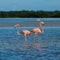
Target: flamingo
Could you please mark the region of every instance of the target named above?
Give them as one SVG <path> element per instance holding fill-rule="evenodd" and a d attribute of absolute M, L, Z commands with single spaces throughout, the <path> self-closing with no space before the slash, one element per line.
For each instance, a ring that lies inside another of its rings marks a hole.
<path fill-rule="evenodd" d="M 27 41 L 26 35 L 29 35 L 31 32 L 28 30 L 22 30 L 21 34 L 19 31 L 20 24 L 16 24 L 15 27 L 18 27 L 17 33 L 18 35 L 23 34 L 24 34 L 25 38 L 25 43 L 28 44 Z"/>
<path fill-rule="evenodd" d="M 26 37 L 27 34 L 28 36 L 31 32 L 28 30 L 22 30 L 21 34 L 24 34 L 25 38 L 25 42 L 27 40 Z M 14 26 L 19 28 L 20 26 L 20 24 L 17 24 Z M 20 35 L 19 30 L 17 30 L 17 34 Z"/>
<path fill-rule="evenodd" d="M 25 38 L 25 43 L 27 43 L 27 40 L 26 35 L 29 35 L 31 32 L 28 30 L 22 30 L 21 34 L 24 34 Z"/>
<path fill-rule="evenodd" d="M 30 31 L 33 32 L 35 34 L 34 39 L 34 43 L 36 43 L 36 37 L 37 33 L 43 33 L 44 31 L 44 29 L 42 27 L 44 23 L 43 21 L 40 21 L 40 25 L 42 29 L 38 28 L 34 28 Z"/>

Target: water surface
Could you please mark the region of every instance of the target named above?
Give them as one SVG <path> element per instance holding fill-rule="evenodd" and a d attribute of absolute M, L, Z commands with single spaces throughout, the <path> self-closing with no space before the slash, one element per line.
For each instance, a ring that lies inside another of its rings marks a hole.
<path fill-rule="evenodd" d="M 29 46 L 27 47 L 23 47 L 25 46 L 24 35 L 22 35 L 18 36 L 16 33 L 16 32 L 15 28 L 11 27 L 6 27 L 4 28 L 0 28 L 0 59 L 3 60 L 50 60 L 48 59 L 53 60 L 59 60 L 60 58 L 60 27 L 45 27 L 45 31 L 44 34 L 42 34 L 38 33 L 36 38 L 37 42 L 37 45 L 33 46 L 35 45 L 32 45 L 31 44 L 35 43 L 33 42 L 34 40 L 34 36 L 33 32 L 32 34 L 27 36 L 27 38 L 29 45 L 31 45 L 29 48 Z M 21 30 L 26 29 L 30 30 L 35 27 L 21 27 L 20 30 L 21 33 Z"/>
<path fill-rule="evenodd" d="M 39 33 L 36 35 L 36 43 L 34 43 L 34 33 L 31 33 L 31 34 L 27 36 L 28 45 L 26 46 L 25 40 L 24 39 L 24 35 L 22 34 L 19 36 L 17 35 L 16 30 L 17 28 L 14 27 L 15 24 L 19 22 L 20 24 L 21 22 L 21 26 L 19 31 L 21 32 L 23 29 L 31 30 L 31 29 L 36 27 L 40 28 L 39 24 L 38 26 L 39 22 L 40 21 L 36 22 L 35 20 L 38 18 L 35 18 L 33 19 L 34 21 L 28 21 L 28 22 L 25 20 L 21 21 L 23 20 L 20 21 L 19 19 L 21 18 L 12 19 L 12 17 L 10 21 L 10 18 L 6 18 L 7 20 L 1 18 L 0 21 L 1 25 L 0 23 L 0 60 L 60 60 L 60 25 L 59 24 L 60 22 L 59 21 L 60 21 L 60 20 L 57 21 L 58 20 L 54 20 L 53 22 L 53 20 L 49 20 L 49 24 L 48 21 L 47 23 L 48 19 L 43 21 L 45 22 L 45 26 L 44 24 L 44 30 L 45 30 L 43 34 Z M 55 21 L 59 22 L 58 24 Z"/>
<path fill-rule="evenodd" d="M 58 26 L 56 27 L 60 26 L 60 18 L 0 18 L 0 27 L 12 27 L 16 24 L 18 23 L 22 26 L 20 27 L 32 27 L 30 26 L 36 27 L 34 26 L 39 27 L 39 24 L 40 20 L 44 21 L 45 23 L 44 27 L 45 26 L 52 26 L 50 27 Z"/>

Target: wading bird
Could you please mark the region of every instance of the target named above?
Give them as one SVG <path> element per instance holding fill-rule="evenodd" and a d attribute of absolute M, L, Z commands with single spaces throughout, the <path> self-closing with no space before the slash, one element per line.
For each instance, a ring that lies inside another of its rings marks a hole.
<path fill-rule="evenodd" d="M 16 24 L 15 27 L 19 29 L 16 31 L 18 35 L 23 34 L 24 34 L 25 38 L 25 43 L 27 44 L 28 43 L 27 40 L 26 35 L 29 35 L 31 32 L 28 30 L 22 30 L 21 34 L 19 31 L 20 25 L 21 24 Z"/>
<path fill-rule="evenodd" d="M 44 32 L 44 28 L 42 27 L 44 23 L 43 21 L 40 21 L 40 24 L 39 24 L 41 28 L 42 29 L 38 28 L 34 28 L 30 31 L 33 32 L 35 34 L 34 39 L 34 43 L 36 43 L 36 37 L 37 33 L 43 33 Z"/>

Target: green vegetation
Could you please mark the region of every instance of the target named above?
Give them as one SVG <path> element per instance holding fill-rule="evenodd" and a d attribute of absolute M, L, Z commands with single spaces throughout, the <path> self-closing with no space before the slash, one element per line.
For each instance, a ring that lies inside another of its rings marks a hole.
<path fill-rule="evenodd" d="M 37 17 L 41 18 L 45 18 L 54 17 L 59 18 L 60 16 L 60 11 L 28 11 L 24 10 L 22 11 L 0 11 L 0 18 L 7 18 L 12 17 L 10 18 L 14 17 L 19 18 L 17 17 L 24 18 L 39 18 Z"/>

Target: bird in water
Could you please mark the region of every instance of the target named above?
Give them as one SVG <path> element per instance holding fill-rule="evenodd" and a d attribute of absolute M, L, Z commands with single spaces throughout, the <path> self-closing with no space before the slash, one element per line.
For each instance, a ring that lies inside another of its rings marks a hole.
<path fill-rule="evenodd" d="M 41 29 L 37 27 L 32 29 L 33 30 L 29 30 L 35 34 L 34 37 L 34 43 L 36 43 L 36 37 L 37 33 L 44 33 L 44 28 L 43 27 L 44 23 L 41 19 L 39 24 L 41 28 Z"/>
<path fill-rule="evenodd" d="M 17 35 L 24 34 L 25 38 L 26 39 L 24 39 L 26 44 L 28 44 L 27 39 L 27 37 L 25 37 L 31 33 L 29 30 L 22 30 L 21 33 L 19 32 L 20 28 L 20 24 L 16 24 L 15 26 L 17 29 L 16 33 L 17 31 Z"/>

